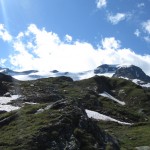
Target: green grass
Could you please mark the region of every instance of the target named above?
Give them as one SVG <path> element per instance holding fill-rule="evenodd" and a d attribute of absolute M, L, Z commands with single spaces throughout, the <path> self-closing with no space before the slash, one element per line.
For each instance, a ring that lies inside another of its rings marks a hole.
<path fill-rule="evenodd" d="M 40 130 L 41 129 L 51 123 L 59 121 L 59 119 L 57 119 L 61 116 L 61 112 L 51 109 L 50 110 L 46 110 L 42 113 L 36 114 L 37 110 L 44 107 L 42 106 L 44 105 L 28 105 L 18 111 L 16 119 L 12 120 L 9 124 L 10 125 L 6 125 L 0 128 L 0 149 L 3 147 L 10 147 L 10 150 L 12 147 L 16 148 L 18 144 L 20 148 L 23 148 L 27 146 L 25 145 L 29 145 L 30 142 L 33 142 L 33 138 L 36 137 Z M 10 113 L 7 113 L 4 115 L 0 117 L 3 118 L 11 115 Z"/>
<path fill-rule="evenodd" d="M 119 125 L 115 123 L 110 123 L 100 121 L 99 124 L 100 127 L 102 128 L 111 135 L 117 139 L 118 139 L 122 150 L 132 150 L 136 147 L 141 146 L 150 146 L 150 142 L 149 144 L 150 138 L 150 123 L 141 123 L 130 126 L 125 126 Z"/>

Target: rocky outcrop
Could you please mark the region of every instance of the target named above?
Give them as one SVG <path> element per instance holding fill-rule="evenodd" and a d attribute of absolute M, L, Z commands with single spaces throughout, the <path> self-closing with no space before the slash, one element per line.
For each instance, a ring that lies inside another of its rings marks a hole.
<path fill-rule="evenodd" d="M 40 129 L 41 134 L 40 134 L 36 137 L 33 138 L 33 143 L 37 143 L 36 144 L 35 146 L 39 149 L 45 149 L 51 147 L 51 149 L 58 149 L 62 150 L 66 149 L 70 150 L 85 149 L 105 149 L 105 148 L 109 142 L 109 144 L 111 143 L 113 149 L 115 150 L 119 149 L 119 146 L 116 140 L 114 140 L 111 136 L 107 134 L 98 127 L 95 122 L 88 118 L 82 106 L 80 106 L 75 102 L 63 100 L 64 101 L 59 101 L 53 104 L 50 109 L 60 110 L 62 110 L 62 108 L 64 113 L 60 116 L 59 121 L 44 127 Z M 43 132 L 45 133 L 43 137 Z"/>
<path fill-rule="evenodd" d="M 8 75 L 7 75 L 0 73 L 0 96 L 4 96 L 3 95 L 8 92 L 8 88 L 7 87 L 4 83 L 5 82 L 7 82 L 10 83 L 8 82 L 12 83 L 13 81 L 17 81 L 15 79 Z"/>
<path fill-rule="evenodd" d="M 117 69 L 116 65 L 112 65 L 104 64 L 99 66 L 94 70 L 95 75 L 96 74 L 110 73 L 110 72 L 114 73 Z"/>
<path fill-rule="evenodd" d="M 12 82 L 14 80 L 11 76 L 3 74 L 4 73 L 0 73 L 0 82 L 4 81 L 7 82 Z"/>
<path fill-rule="evenodd" d="M 130 79 L 138 79 L 145 82 L 150 82 L 150 77 L 145 74 L 142 70 L 142 69 L 136 66 L 132 65 L 128 67 L 122 67 L 118 68 L 113 76 L 114 77 L 122 77 Z"/>

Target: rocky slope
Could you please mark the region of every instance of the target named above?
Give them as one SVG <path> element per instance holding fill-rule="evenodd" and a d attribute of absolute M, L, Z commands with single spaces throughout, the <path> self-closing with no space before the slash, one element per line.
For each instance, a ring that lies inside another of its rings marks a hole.
<path fill-rule="evenodd" d="M 91 78 L 79 81 L 74 81 L 70 78 L 65 76 L 27 81 L 9 80 L 10 81 L 4 80 L 7 76 L 3 75 L 4 77 L 0 79 L 1 86 L 0 91 L 1 95 L 0 102 L 0 149 L 17 150 L 23 149 L 28 150 L 45 150 L 50 149 L 54 150 L 56 149 L 61 150 L 65 149 L 71 150 L 86 149 L 93 150 L 102 149 L 106 150 L 111 149 L 117 150 L 122 149 L 133 149 L 140 146 L 149 146 L 150 134 L 147 132 L 150 128 L 150 115 L 149 111 L 150 107 L 150 92 L 148 89 L 144 89 L 128 80 L 115 78 L 109 78 L 102 76 L 95 76 Z M 14 99 L 9 99 L 15 95 L 19 95 Z M 10 109 L 5 109 L 6 107 L 10 107 Z M 11 110 L 11 105 L 13 109 Z"/>

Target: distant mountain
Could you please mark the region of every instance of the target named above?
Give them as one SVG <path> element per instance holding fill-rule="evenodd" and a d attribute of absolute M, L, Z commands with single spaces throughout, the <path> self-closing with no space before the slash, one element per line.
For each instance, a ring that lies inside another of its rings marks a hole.
<path fill-rule="evenodd" d="M 112 76 L 115 77 L 122 77 L 130 79 L 136 79 L 146 82 L 150 82 L 150 77 L 145 74 L 142 69 L 136 66 L 132 65 L 131 65 L 127 67 L 121 67 L 117 68 L 117 69 L 114 75 Z"/>
<path fill-rule="evenodd" d="M 16 80 L 9 75 L 6 75 L 2 73 L 0 73 L 0 82 L 3 81 L 8 82 L 12 82 L 14 80 Z"/>
<path fill-rule="evenodd" d="M 114 73 L 117 69 L 117 65 L 112 65 L 104 64 L 100 66 L 95 69 L 94 72 L 96 74 L 110 73 Z"/>
<path fill-rule="evenodd" d="M 112 65 L 104 64 L 99 66 L 95 69 L 82 72 L 75 73 L 69 72 L 61 72 L 57 70 L 50 71 L 44 72 L 39 71 L 35 70 L 32 70 L 20 72 L 13 71 L 7 68 L 0 68 L 0 73 L 3 73 L 7 75 L 10 75 L 19 80 L 33 80 L 42 78 L 53 77 L 65 76 L 70 77 L 74 80 L 81 80 L 86 79 L 92 77 L 96 75 L 110 77 L 120 78 L 124 78 L 130 80 L 139 85 L 145 86 L 146 87 L 150 87 L 150 77 L 144 73 L 142 69 L 136 66 L 132 65 Z"/>
<path fill-rule="evenodd" d="M 29 74 L 39 72 L 36 70 L 29 70 L 20 72 L 11 70 L 8 68 L 1 68 L 0 66 L 0 73 L 4 73 L 3 74 L 14 76 L 12 75 L 28 75 Z"/>
<path fill-rule="evenodd" d="M 99 75 L 104 74 L 102 75 L 111 77 L 120 78 L 124 78 L 130 80 L 131 80 L 137 84 L 144 86 L 150 85 L 149 82 L 150 84 L 150 77 L 144 73 L 142 69 L 136 66 L 132 65 L 109 65 L 106 64 L 102 65 L 98 67 L 94 70 L 94 73 Z"/>

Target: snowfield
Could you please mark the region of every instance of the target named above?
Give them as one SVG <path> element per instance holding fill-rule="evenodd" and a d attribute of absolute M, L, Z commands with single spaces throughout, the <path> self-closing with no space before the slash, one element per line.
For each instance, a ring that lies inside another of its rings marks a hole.
<path fill-rule="evenodd" d="M 132 125 L 132 123 L 122 122 L 120 121 L 105 115 L 99 113 L 91 110 L 86 109 L 85 111 L 86 111 L 88 117 L 91 118 L 98 120 L 109 121 L 115 122 L 123 125 Z"/>
<path fill-rule="evenodd" d="M 119 100 L 112 96 L 106 92 L 104 91 L 105 92 L 98 94 L 101 96 L 106 97 L 120 104 L 121 105 L 125 105 L 125 102 Z"/>
<path fill-rule="evenodd" d="M 19 95 L 13 95 L 10 97 L 0 97 L 0 111 L 7 111 L 8 112 L 19 109 L 20 107 L 9 105 L 7 104 L 10 102 L 19 98 L 20 97 L 22 96 Z"/>
<path fill-rule="evenodd" d="M 54 71 L 39 71 L 27 74 L 21 74 L 23 75 L 17 74 L 12 74 L 12 77 L 18 80 L 25 81 L 30 80 L 34 80 L 42 78 L 54 77 L 65 76 L 70 77 L 75 81 L 86 79 L 90 78 L 96 75 L 101 76 L 103 76 L 111 78 L 115 73 L 115 71 L 110 71 L 107 69 L 106 68 L 104 73 L 103 70 L 104 69 L 97 69 L 103 71 L 100 73 L 94 73 L 94 70 L 85 71 L 81 72 L 61 72 L 56 70 Z M 132 80 L 128 78 L 120 76 L 119 78 L 124 78 L 122 79 L 130 80 L 138 85 L 142 85 L 140 86 L 145 87 L 149 88 L 150 87 L 150 83 L 143 84 L 141 80 L 135 79 Z M 125 64 L 123 65 L 111 65 L 112 67 L 121 68 L 127 68 L 133 66 L 129 64 Z M 139 75 L 136 71 L 137 77 L 139 77 Z"/>
<path fill-rule="evenodd" d="M 12 77 L 18 80 L 25 81 L 29 80 L 33 80 L 41 78 L 56 77 L 62 76 L 66 76 L 70 77 L 75 81 L 86 79 L 90 78 L 96 75 L 101 76 L 112 77 L 114 73 L 110 72 L 110 73 L 108 72 L 104 73 L 94 74 L 94 71 L 92 70 L 88 71 L 80 72 L 77 73 L 67 72 L 56 72 L 56 73 L 52 71 L 44 72 L 45 71 L 41 72 L 40 71 L 38 72 L 25 75 L 13 75 Z"/>

